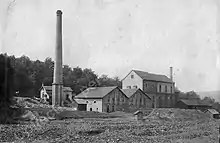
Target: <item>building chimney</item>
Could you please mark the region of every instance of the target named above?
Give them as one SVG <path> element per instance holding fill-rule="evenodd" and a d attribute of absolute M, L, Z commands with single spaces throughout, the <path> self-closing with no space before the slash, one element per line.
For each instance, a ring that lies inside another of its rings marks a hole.
<path fill-rule="evenodd" d="M 172 82 L 173 80 L 173 67 L 170 67 L 170 78 Z"/>
<path fill-rule="evenodd" d="M 52 93 L 52 105 L 58 106 L 62 106 L 62 96 L 63 92 L 62 91 L 63 83 L 63 79 L 62 62 L 62 12 L 61 10 L 57 10 L 56 14 L 57 14 L 56 32 L 56 39 L 55 56 L 54 74 L 53 76 Z"/>

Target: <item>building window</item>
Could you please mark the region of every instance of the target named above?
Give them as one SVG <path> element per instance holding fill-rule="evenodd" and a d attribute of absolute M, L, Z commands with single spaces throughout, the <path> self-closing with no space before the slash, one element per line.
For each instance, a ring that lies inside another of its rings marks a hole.
<path fill-rule="evenodd" d="M 66 100 L 69 100 L 69 94 L 66 94 Z"/>
<path fill-rule="evenodd" d="M 112 105 L 112 112 L 114 112 L 114 105 Z"/>
<path fill-rule="evenodd" d="M 133 105 L 133 98 L 130 99 L 130 104 Z"/>
<path fill-rule="evenodd" d="M 122 96 L 121 101 L 122 102 L 124 102 L 124 98 Z"/>
<path fill-rule="evenodd" d="M 110 112 L 110 109 L 108 104 L 107 107 L 107 112 Z"/>
<path fill-rule="evenodd" d="M 171 90 L 170 93 L 174 93 L 172 91 L 172 85 L 170 89 Z"/>
<path fill-rule="evenodd" d="M 115 100 L 113 96 L 112 101 L 113 104 Z"/>
<path fill-rule="evenodd" d="M 96 103 L 96 101 L 93 102 Z"/>
<path fill-rule="evenodd" d="M 131 75 L 131 79 L 135 78 L 134 77 L 134 75 Z"/>
<path fill-rule="evenodd" d="M 95 109 L 98 111 L 98 108 Z"/>
<path fill-rule="evenodd" d="M 92 108 L 90 108 L 90 111 L 92 111 Z"/>
<path fill-rule="evenodd" d="M 131 86 L 127 86 L 128 89 L 131 89 Z"/>
<path fill-rule="evenodd" d="M 140 106 L 142 103 L 142 97 L 140 97 Z"/>
<path fill-rule="evenodd" d="M 88 101 L 85 102 L 88 103 Z"/>
<path fill-rule="evenodd" d="M 137 85 L 132 86 L 135 88 L 137 88 Z"/>
<path fill-rule="evenodd" d="M 162 88 L 160 84 L 159 86 L 159 91 L 160 93 Z"/>
<path fill-rule="evenodd" d="M 168 96 L 167 99 L 170 100 L 170 96 Z"/>
<path fill-rule="evenodd" d="M 167 92 L 167 85 L 165 85 L 165 92 Z"/>
<path fill-rule="evenodd" d="M 108 97 L 108 102 L 110 102 L 110 97 Z"/>

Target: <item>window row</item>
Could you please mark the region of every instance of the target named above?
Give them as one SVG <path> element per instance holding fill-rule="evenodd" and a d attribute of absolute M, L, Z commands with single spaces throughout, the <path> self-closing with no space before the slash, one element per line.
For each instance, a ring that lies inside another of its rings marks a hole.
<path fill-rule="evenodd" d="M 166 90 L 162 91 L 162 85 L 159 85 L 159 92 L 168 92 L 168 87 L 169 86 L 165 85 L 165 89 Z M 173 89 L 172 90 L 172 86 L 170 86 L 170 93 L 172 93 Z"/>
<path fill-rule="evenodd" d="M 134 87 L 128 86 L 127 85 L 127 89 L 136 88 L 138 88 L 137 85 L 132 86 Z"/>
<path fill-rule="evenodd" d="M 89 103 L 88 99 L 86 102 L 87 103 Z M 96 101 L 93 101 L 93 103 L 96 103 Z"/>
<path fill-rule="evenodd" d="M 125 102 L 125 98 L 123 97 L 121 97 L 117 96 L 119 97 L 114 98 L 116 97 L 108 97 L 107 103 L 108 102 L 114 102 L 112 103 L 117 102 L 119 103 L 120 102 Z"/>
<path fill-rule="evenodd" d="M 136 105 L 146 105 L 147 101 L 147 99 L 145 98 L 131 98 L 129 102 L 129 104 Z"/>
<path fill-rule="evenodd" d="M 95 111 L 95 110 L 94 110 L 91 108 L 90 107 L 90 111 Z M 96 110 L 97 112 L 98 110 L 98 108 L 96 108 Z"/>

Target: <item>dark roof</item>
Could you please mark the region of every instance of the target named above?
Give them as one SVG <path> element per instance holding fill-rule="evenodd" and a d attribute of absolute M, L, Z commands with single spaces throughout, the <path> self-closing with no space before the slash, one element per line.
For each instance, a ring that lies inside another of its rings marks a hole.
<path fill-rule="evenodd" d="M 50 91 L 51 90 L 52 92 L 52 86 L 44 86 L 42 87 L 46 89 L 44 90 Z M 66 91 L 74 91 L 69 87 L 63 87 L 63 90 Z"/>
<path fill-rule="evenodd" d="M 139 88 L 134 88 L 130 89 L 121 89 L 122 92 L 129 98 L 139 90 L 144 94 L 150 99 L 152 99 L 150 97 Z"/>
<path fill-rule="evenodd" d="M 166 82 L 173 83 L 171 80 L 171 79 L 164 75 L 154 74 L 142 71 L 136 70 L 132 70 L 143 79 L 146 80 L 157 81 L 162 82 Z"/>
<path fill-rule="evenodd" d="M 180 101 L 187 105 L 201 106 L 211 106 L 207 104 L 200 100 L 196 99 L 181 99 Z"/>
<path fill-rule="evenodd" d="M 102 98 L 116 88 L 117 88 L 117 86 L 114 86 L 110 87 L 92 87 L 88 88 L 76 96 L 74 97 L 77 98 Z"/>

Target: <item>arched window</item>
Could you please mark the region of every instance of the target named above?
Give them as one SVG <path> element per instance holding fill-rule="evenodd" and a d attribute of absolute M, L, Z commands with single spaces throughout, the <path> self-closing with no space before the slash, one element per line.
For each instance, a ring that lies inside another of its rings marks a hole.
<path fill-rule="evenodd" d="M 159 86 L 159 92 L 161 92 L 161 88 L 162 88 L 160 84 Z"/>
<path fill-rule="evenodd" d="M 140 97 L 140 106 L 142 103 L 142 97 Z"/>
<path fill-rule="evenodd" d="M 109 105 L 107 105 L 107 112 L 110 112 L 109 107 Z"/>

